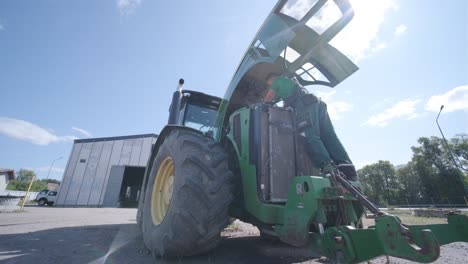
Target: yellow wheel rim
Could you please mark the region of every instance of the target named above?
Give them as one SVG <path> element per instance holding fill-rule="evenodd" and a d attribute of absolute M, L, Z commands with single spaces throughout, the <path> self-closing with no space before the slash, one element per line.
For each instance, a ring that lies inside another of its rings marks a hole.
<path fill-rule="evenodd" d="M 175 170 L 173 161 L 171 157 L 167 157 L 161 164 L 157 172 L 153 187 L 151 203 L 151 210 L 152 220 L 154 225 L 159 225 L 163 220 L 167 212 L 172 196 L 174 180 L 174 174 Z"/>

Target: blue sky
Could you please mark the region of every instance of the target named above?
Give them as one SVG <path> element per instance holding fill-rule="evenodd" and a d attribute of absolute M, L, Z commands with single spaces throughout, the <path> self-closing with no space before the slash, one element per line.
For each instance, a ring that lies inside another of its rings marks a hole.
<path fill-rule="evenodd" d="M 273 5 L 273 1 L 158 1 L 136 0 L 100 1 L 20 1 L 6 0 L 0 2 L 0 147 L 0 168 L 28 168 L 36 170 L 40 178 L 44 178 L 52 160 L 64 156 L 62 160 L 56 161 L 50 177 L 61 179 L 74 138 L 100 137 L 159 132 L 166 122 L 171 95 L 180 76 L 186 80 L 185 88 L 222 96 L 243 53 Z M 468 132 L 468 1 L 450 1 L 442 5 L 440 1 L 430 0 L 354 0 L 355 18 L 345 30 L 332 43 L 351 57 L 361 69 L 334 89 L 313 87 L 309 90 L 318 94 L 327 102 L 337 132 L 355 164 L 359 167 L 380 159 L 389 160 L 396 165 L 407 162 L 411 157 L 411 148 L 420 136 L 440 136 L 434 120 L 441 104 L 447 104 L 439 120 L 447 137 Z"/>

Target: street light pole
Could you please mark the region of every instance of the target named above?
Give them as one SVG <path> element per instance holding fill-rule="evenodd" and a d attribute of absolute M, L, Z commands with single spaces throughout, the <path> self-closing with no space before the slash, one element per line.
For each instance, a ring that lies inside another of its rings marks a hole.
<path fill-rule="evenodd" d="M 54 163 L 59 160 L 63 158 L 63 156 L 58 158 L 54 160 L 53 160 L 50 166 L 47 177 L 46 176 L 45 182 L 44 182 L 47 187 L 47 181 L 50 175 L 50 173 Z"/>
<path fill-rule="evenodd" d="M 449 156 L 454 164 L 456 169 L 461 173 L 459 179 L 461 186 L 463 186 L 464 185 L 463 172 L 460 168 L 449 145 L 447 140 L 446 139 L 438 122 L 439 117 L 444 107 L 444 105 L 441 105 L 439 113 L 437 116 L 436 121 L 438 127 L 441 134 L 446 147 L 449 154 Z M 466 197 L 464 196 L 465 201 L 466 201 Z"/>
<path fill-rule="evenodd" d="M 440 110 L 436 118 L 436 123 L 438 127 L 440 134 L 442 135 L 443 141 L 445 144 L 447 151 L 449 154 L 449 156 L 454 164 L 457 170 L 461 171 L 456 160 L 450 147 L 447 140 L 446 139 L 440 126 L 438 120 L 441 113 L 444 108 L 444 105 L 441 105 Z"/>

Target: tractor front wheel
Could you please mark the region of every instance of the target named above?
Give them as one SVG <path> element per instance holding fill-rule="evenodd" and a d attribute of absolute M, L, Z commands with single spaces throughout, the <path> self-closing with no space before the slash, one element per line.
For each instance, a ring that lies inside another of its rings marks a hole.
<path fill-rule="evenodd" d="M 151 168 L 145 194 L 142 213 L 142 232 L 145 245 L 155 256 L 174 257 L 196 255 L 213 249 L 220 240 L 220 232 L 229 223 L 228 208 L 232 200 L 231 188 L 233 175 L 228 168 L 227 157 L 222 147 L 212 139 L 193 131 L 179 129 L 172 132 L 164 141 L 158 151 Z"/>

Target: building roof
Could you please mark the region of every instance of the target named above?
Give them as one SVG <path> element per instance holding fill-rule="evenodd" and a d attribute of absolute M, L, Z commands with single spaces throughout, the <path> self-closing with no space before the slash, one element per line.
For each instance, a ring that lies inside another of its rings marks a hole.
<path fill-rule="evenodd" d="M 6 173 L 9 177 L 8 181 L 9 180 L 15 180 L 15 171 L 12 169 L 4 169 L 0 168 L 0 173 Z"/>
<path fill-rule="evenodd" d="M 157 138 L 158 136 L 159 135 L 152 133 L 148 133 L 150 134 L 144 134 L 132 135 L 124 136 L 106 137 L 96 138 L 78 139 L 74 140 L 74 143 L 82 143 L 93 142 L 110 141 L 123 140 L 127 139 L 142 138 L 146 138 L 150 137 Z"/>

